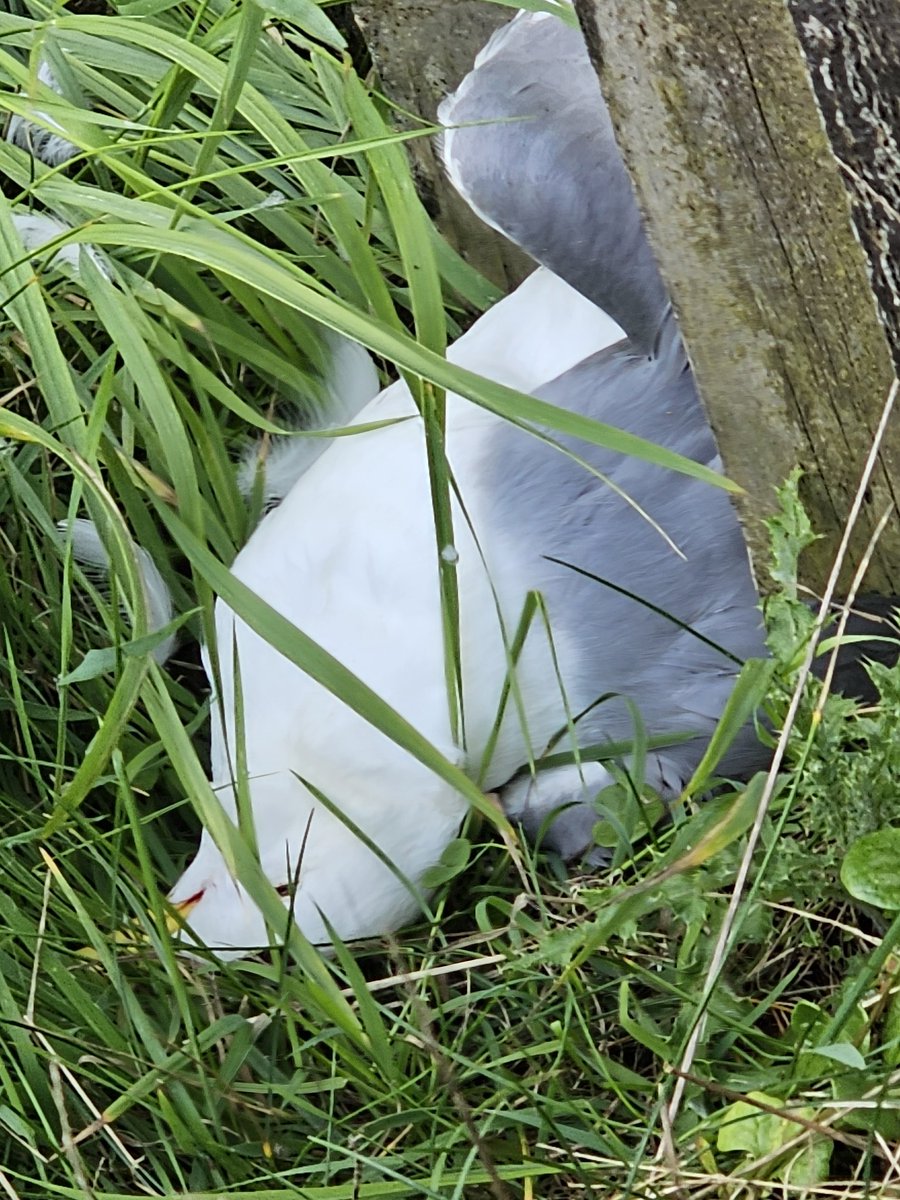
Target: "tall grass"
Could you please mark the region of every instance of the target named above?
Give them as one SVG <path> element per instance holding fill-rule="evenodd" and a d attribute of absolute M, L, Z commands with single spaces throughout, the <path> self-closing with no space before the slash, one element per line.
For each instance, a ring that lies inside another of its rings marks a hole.
<path fill-rule="evenodd" d="M 447 366 L 443 344 L 497 295 L 434 231 L 416 199 L 385 101 L 353 71 L 331 9 L 303 0 L 266 6 L 231 1 L 119 3 L 103 16 L 34 0 L 13 0 L 0 15 L 0 107 L 63 129 L 79 156 L 55 170 L 1 141 L 0 526 L 6 569 L 0 573 L 0 1193 L 13 1197 L 243 1196 L 265 1198 L 659 1195 L 673 1184 L 673 1164 L 653 1158 L 672 1075 L 703 1001 L 708 953 L 754 800 L 727 795 L 650 838 L 627 785 L 605 797 L 618 834 L 611 875 L 582 888 L 523 848 L 514 863 L 477 816 L 435 873 L 434 921 L 327 963 L 297 938 L 267 958 L 218 966 L 177 954 L 167 931 L 162 896 L 194 848 L 200 819 L 214 829 L 242 876 L 274 917 L 283 911 L 209 792 L 205 770 L 206 694 L 195 646 L 211 629 L 212 593 L 220 592 L 271 640 L 463 790 L 494 821 L 478 791 L 379 700 L 231 578 L 225 570 L 254 520 L 234 483 L 237 451 L 316 390 L 325 326 L 353 335 L 408 377 L 428 427 L 436 545 L 447 545 L 450 479 L 442 453 L 442 387 L 452 387 L 511 419 L 590 437 L 662 462 L 662 452 Z M 808 1180 L 845 1179 L 848 1196 L 890 1177 L 896 1043 L 885 1022 L 889 1001 L 861 1028 L 855 1000 L 823 1049 L 813 1035 L 853 978 L 865 980 L 865 939 L 877 936 L 801 883 L 817 853 L 785 840 L 809 796 L 776 809 L 767 828 L 768 858 L 729 967 L 708 998 L 709 1018 L 674 1135 L 682 1188 L 703 1195 L 758 1178 L 798 1182 L 790 1136 L 820 1164 Z M 131 535 L 152 553 L 176 596 L 184 648 L 164 673 L 151 663 Z M 104 257 L 81 256 L 78 282 L 52 267 L 53 245 L 30 261 L 10 217 L 27 209 L 59 217 Z M 104 597 L 73 564 L 57 522 L 85 512 L 98 522 L 114 562 L 114 594 Z M 719 1141 L 731 1104 L 751 1090 L 801 1118 L 799 1126 L 757 1107 L 740 1116 L 750 1148 Z M 833 1118 L 834 1078 L 848 1097 L 876 1096 L 868 1126 Z M 450 700 L 457 682 L 452 571 L 443 581 Z M 36 78 L 42 58 L 53 64 L 67 98 L 50 93 Z M 862 986 L 861 1000 L 889 992 L 889 972 Z M 829 747 L 845 736 L 835 716 Z"/>

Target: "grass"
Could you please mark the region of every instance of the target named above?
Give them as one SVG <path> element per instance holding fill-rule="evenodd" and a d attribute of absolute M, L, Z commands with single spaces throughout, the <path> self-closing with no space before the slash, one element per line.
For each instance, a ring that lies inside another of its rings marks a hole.
<path fill-rule="evenodd" d="M 496 293 L 438 238 L 416 201 L 384 101 L 353 73 L 328 9 L 299 0 L 275 27 L 255 3 L 121 3 L 105 16 L 30 0 L 12 0 L 0 16 L 0 102 L 11 111 L 48 111 L 82 151 L 65 169 L 49 169 L 0 141 L 2 272 L 0 504 L 2 642 L 0 646 L 0 1195 L 15 1197 L 460 1197 L 897 1195 L 899 1020 L 890 903 L 851 906 L 840 876 L 848 844 L 898 819 L 900 676 L 879 671 L 882 704 L 863 713 L 839 699 L 800 711 L 780 789 L 767 815 L 723 969 L 710 967 L 761 784 L 686 809 L 650 836 L 627 785 L 603 797 L 619 831 L 608 875 L 571 880 L 553 858 L 509 855 L 491 823 L 476 814 L 435 875 L 434 922 L 325 961 L 298 941 L 266 958 L 217 966 L 178 955 L 167 932 L 162 896 L 195 847 L 200 820 L 217 821 L 204 779 L 206 694 L 194 647 L 210 626 L 212 590 L 231 587 L 223 570 L 253 522 L 234 485 L 233 457 L 283 407 L 314 391 L 322 322 L 351 333 L 408 373 L 433 434 L 431 496 L 439 514 L 450 486 L 440 450 L 441 386 L 452 384 L 506 415 L 565 429 L 567 419 L 445 366 L 443 343 Z M 83 259 L 80 283 L 25 261 L 8 218 L 11 206 L 55 214 L 112 257 L 115 283 Z M 184 651 L 164 673 L 149 664 L 129 532 L 155 556 L 186 615 Z M 789 584 L 804 534 L 789 492 L 778 546 L 782 596 L 770 614 L 778 671 L 769 702 L 778 721 L 805 628 Z M 409 745 L 411 731 L 251 597 L 233 595 L 268 634 Z M 85 510 L 100 523 L 115 560 L 116 597 L 97 596 L 72 565 L 56 521 Z M 37 55 L 52 61 L 82 109 L 36 88 Z M 673 1124 L 666 1118 L 688 1042 L 705 1013 Z M 452 571 L 447 574 L 448 688 L 454 688 Z M 253 855 L 231 838 L 243 877 L 253 877 Z"/>

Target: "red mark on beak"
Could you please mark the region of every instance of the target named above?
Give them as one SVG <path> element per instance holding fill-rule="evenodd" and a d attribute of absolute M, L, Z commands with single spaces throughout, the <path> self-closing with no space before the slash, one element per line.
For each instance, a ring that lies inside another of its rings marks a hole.
<path fill-rule="evenodd" d="M 173 903 L 172 907 L 183 916 L 185 916 L 196 907 L 205 894 L 205 888 L 200 890 L 188 898 L 184 900 Z"/>

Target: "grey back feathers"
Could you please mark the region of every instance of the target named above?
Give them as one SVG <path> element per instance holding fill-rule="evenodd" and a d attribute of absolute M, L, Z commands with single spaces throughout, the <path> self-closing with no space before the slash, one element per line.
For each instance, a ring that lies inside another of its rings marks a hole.
<path fill-rule="evenodd" d="M 634 737 L 634 718 L 624 698 L 633 700 L 651 734 L 695 733 L 693 741 L 672 746 L 655 757 L 666 765 L 656 783 L 670 794 L 678 791 L 692 772 L 733 688 L 739 662 L 766 654 L 757 594 L 739 524 L 727 493 L 700 481 L 585 442 L 557 436 L 555 440 L 581 458 L 581 463 L 508 423 L 494 433 L 485 470 L 499 526 L 528 532 L 520 537 L 530 580 L 542 592 L 555 626 L 580 648 L 575 677 L 566 680 L 573 711 L 591 710 L 577 723 L 580 745 Z M 715 470 L 720 466 L 716 446 L 682 352 L 651 359 L 620 344 L 597 353 L 535 392 L 542 399 L 653 441 Z M 760 754 L 753 728 L 737 742 L 723 770 L 738 774 Z M 596 706 L 598 698 L 609 691 L 620 694 Z"/>
<path fill-rule="evenodd" d="M 482 218 L 612 316 L 641 351 L 650 352 L 668 297 L 643 229 L 633 190 L 614 138 L 609 116 L 580 32 L 547 15 L 523 14 L 494 35 L 457 91 L 440 105 L 439 118 L 445 129 L 441 153 L 453 184 Z"/>

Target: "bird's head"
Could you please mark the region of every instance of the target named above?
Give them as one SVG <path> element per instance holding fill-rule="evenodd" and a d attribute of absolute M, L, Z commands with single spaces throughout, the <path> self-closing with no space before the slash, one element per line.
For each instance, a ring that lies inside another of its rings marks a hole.
<path fill-rule="evenodd" d="M 169 898 L 176 920 L 174 931 L 185 941 L 207 947 L 219 958 L 225 960 L 239 957 L 265 947 L 273 940 L 283 940 L 284 932 L 269 934 L 262 913 L 240 882 L 233 877 L 223 857 L 208 834 L 204 831 L 199 852 L 174 887 Z M 285 923 L 290 919 L 286 908 Z"/>
<path fill-rule="evenodd" d="M 280 772 L 253 786 L 252 800 L 260 867 L 284 901 L 284 928 L 268 931 L 262 913 L 240 881 L 236 879 L 209 833 L 204 831 L 198 852 L 168 897 L 179 919 L 182 939 L 206 946 L 222 959 L 234 958 L 283 940 L 291 917 L 311 943 L 326 946 L 330 943 L 329 925 L 343 941 L 390 932 L 422 912 L 421 878 L 425 870 L 438 861 L 443 850 L 456 833 L 465 804 L 428 815 L 396 802 L 355 808 L 353 819 L 380 854 L 339 816 L 316 801 L 294 775 Z M 227 791 L 220 791 L 223 807 L 234 817 L 234 801 Z M 361 819 L 367 811 L 376 815 L 367 824 Z"/>

